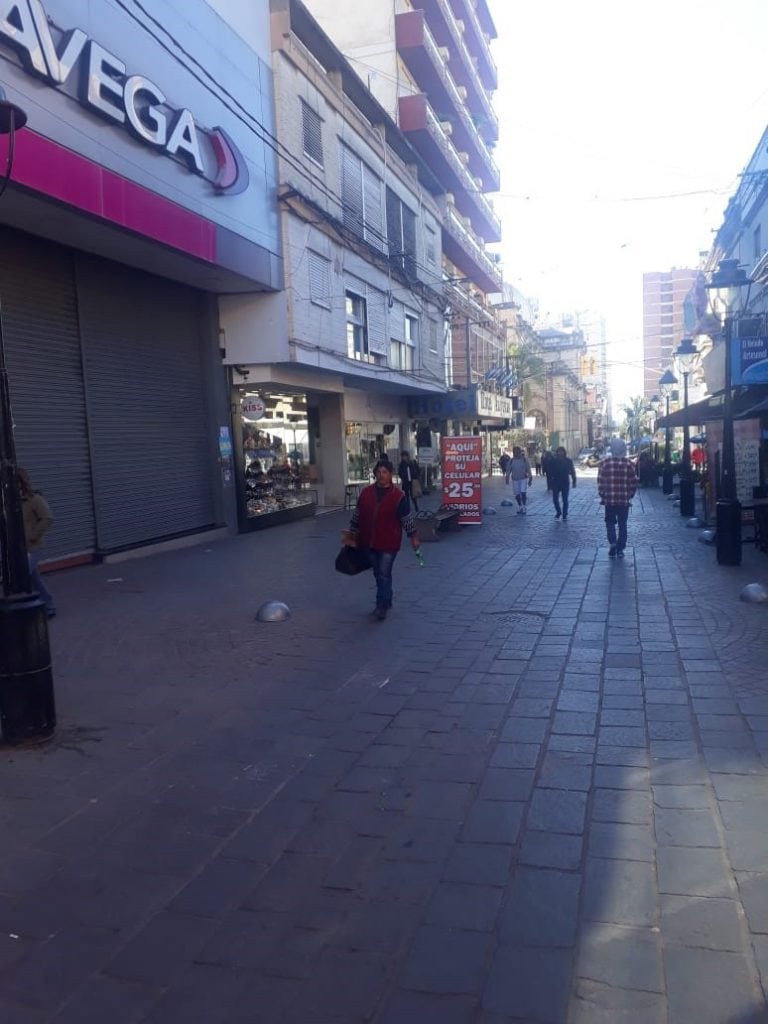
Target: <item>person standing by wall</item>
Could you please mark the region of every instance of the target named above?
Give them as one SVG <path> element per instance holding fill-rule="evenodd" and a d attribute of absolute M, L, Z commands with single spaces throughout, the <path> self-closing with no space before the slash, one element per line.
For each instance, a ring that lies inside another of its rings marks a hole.
<path fill-rule="evenodd" d="M 38 569 L 38 551 L 43 541 L 44 536 L 54 521 L 49 507 L 42 494 L 34 488 L 28 472 L 21 467 L 17 467 L 17 478 L 22 501 L 23 520 L 32 586 L 46 606 L 48 619 L 55 617 L 56 611 L 54 599 L 43 582 Z"/>
<path fill-rule="evenodd" d="M 549 465 L 549 474 L 555 511 L 555 518 L 567 521 L 569 508 L 569 493 L 571 481 L 574 488 L 576 487 L 576 475 L 573 461 L 567 455 L 566 449 L 562 446 L 557 448 L 554 457 Z"/>
<path fill-rule="evenodd" d="M 413 505 L 414 511 L 419 512 L 417 498 L 421 496 L 420 470 L 418 464 L 412 459 L 408 451 L 401 451 L 401 461 L 398 467 L 398 475 L 400 479 L 402 491 L 408 499 L 409 503 Z"/>
<path fill-rule="evenodd" d="M 374 467 L 374 483 L 363 489 L 353 512 L 350 523 L 350 532 L 354 535 L 358 548 L 366 552 L 372 566 L 376 582 L 376 604 L 370 618 L 380 621 L 385 620 L 393 600 L 392 574 L 393 565 L 401 545 L 403 531 L 407 534 L 414 550 L 419 551 L 420 543 L 409 501 L 404 492 L 393 485 L 394 468 L 388 460 L 379 460 Z"/>
<path fill-rule="evenodd" d="M 638 480 L 635 468 L 626 455 L 626 444 L 621 438 L 613 438 L 610 443 L 611 457 L 601 461 L 598 471 L 598 491 L 601 502 L 605 507 L 605 520 L 609 545 L 609 557 L 623 558 L 627 542 L 627 522 L 631 501 L 637 490 Z"/>
<path fill-rule="evenodd" d="M 513 456 L 509 464 L 508 473 L 513 485 L 513 490 L 518 507 L 517 514 L 527 515 L 527 489 L 532 483 L 532 476 L 530 464 L 522 448 L 515 446 L 513 450 Z"/>

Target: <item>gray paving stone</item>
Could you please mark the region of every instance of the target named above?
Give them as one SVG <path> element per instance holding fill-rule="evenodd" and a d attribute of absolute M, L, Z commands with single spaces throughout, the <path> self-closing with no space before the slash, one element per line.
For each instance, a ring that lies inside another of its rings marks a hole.
<path fill-rule="evenodd" d="M 524 947 L 569 948 L 575 943 L 580 879 L 578 875 L 552 870 L 519 866 L 508 888 L 505 904 L 500 921 L 500 934 L 502 942 Z"/>
<path fill-rule="evenodd" d="M 541 867 L 557 868 L 565 870 L 576 870 L 581 864 L 584 837 L 578 836 L 528 830 L 524 836 L 518 858 L 520 864 Z"/>
<path fill-rule="evenodd" d="M 398 990 L 391 996 L 379 1020 L 381 1024 L 475 1024 L 477 1009 L 477 1001 L 474 996 L 413 992 Z"/>
<path fill-rule="evenodd" d="M 718 830 L 710 812 L 706 810 L 696 810 L 673 808 L 656 808 L 654 815 L 656 837 L 659 844 L 665 846 L 698 847 L 708 847 L 719 848 L 721 844 Z"/>
<path fill-rule="evenodd" d="M 738 872 L 737 877 L 739 895 L 746 913 L 750 931 L 754 933 L 768 934 L 768 875 L 761 873 Z"/>
<path fill-rule="evenodd" d="M 456 930 L 446 926 L 424 925 L 417 932 L 412 946 L 406 957 L 400 979 L 401 987 L 425 992 L 471 994 L 480 990 L 486 969 L 486 962 L 492 947 L 490 936 L 478 931 Z"/>
<path fill-rule="evenodd" d="M 542 718 L 549 719 L 555 699 L 549 698 L 516 697 L 511 706 L 510 713 L 512 717 L 525 718 Z"/>
<path fill-rule="evenodd" d="M 553 1024 L 565 1024 L 571 980 L 571 951 L 560 950 L 528 949 L 504 945 L 496 951 L 482 998 L 482 1008 L 515 1020 L 545 1021 Z"/>
<path fill-rule="evenodd" d="M 478 843 L 457 843 L 454 848 L 442 872 L 442 880 L 478 885 L 504 886 L 508 884 L 512 859 L 512 849 L 507 845 L 493 845 Z"/>
<path fill-rule="evenodd" d="M 714 849 L 668 846 L 661 846 L 657 851 L 657 867 L 660 892 L 666 894 L 729 898 L 735 895 L 729 871 L 722 852 Z"/>
<path fill-rule="evenodd" d="M 427 908 L 423 923 L 465 930 L 493 932 L 505 889 L 498 887 L 443 882 L 438 887 Z"/>
<path fill-rule="evenodd" d="M 536 718 L 517 718 L 511 717 L 501 731 L 500 740 L 505 743 L 521 741 L 525 743 L 537 743 L 541 742 L 549 729 L 549 720 Z"/>
<path fill-rule="evenodd" d="M 527 824 L 530 829 L 580 835 L 583 831 L 586 809 L 586 794 L 580 792 L 535 788 L 533 794 Z"/>
<path fill-rule="evenodd" d="M 651 819 L 651 800 L 649 791 L 602 789 L 596 789 L 593 794 L 592 817 L 594 821 L 613 822 L 621 822 L 635 824 L 648 824 Z"/>
<path fill-rule="evenodd" d="M 651 928 L 633 928 L 611 924 L 604 924 L 593 927 L 580 939 L 577 951 L 576 970 L 577 977 L 624 989 L 635 989 L 660 993 L 664 992 L 664 982 L 662 972 L 660 939 L 657 931 Z"/>
<path fill-rule="evenodd" d="M 558 711 L 555 716 L 552 728 L 555 733 L 583 735 L 591 735 L 595 733 L 597 716 L 593 713 L 570 711 Z"/>
<path fill-rule="evenodd" d="M 543 760 L 539 776 L 539 786 L 543 788 L 567 789 L 590 791 L 592 777 L 592 757 L 590 753 L 563 751 L 554 751 L 550 749 Z"/>
<path fill-rule="evenodd" d="M 669 1024 L 689 1024 L 692 1020 L 700 1024 L 723 1024 L 727 1022 L 757 1023 L 765 1017 L 765 1003 L 755 995 L 748 963 L 742 955 L 736 953 L 669 946 L 664 951 L 664 956 L 669 1012 Z"/>
<path fill-rule="evenodd" d="M 591 855 L 587 861 L 585 872 L 582 914 L 585 920 L 606 922 L 629 926 L 646 927 L 654 924 L 656 917 L 656 891 L 653 864 L 635 861 L 598 858 Z"/>
<path fill-rule="evenodd" d="M 561 694 L 557 701 L 557 711 L 586 712 L 594 713 L 598 710 L 599 702 L 599 697 L 597 693 L 584 691 L 564 690 Z"/>
<path fill-rule="evenodd" d="M 481 843 L 513 844 L 517 840 L 526 804 L 519 802 L 488 800 L 478 800 L 471 807 L 465 819 L 461 835 L 462 842 Z"/>
<path fill-rule="evenodd" d="M 705 898 L 683 896 L 661 895 L 662 922 L 661 926 L 664 942 L 690 947 L 741 952 L 743 947 L 742 924 L 736 900 L 709 897 Z"/>
<path fill-rule="evenodd" d="M 491 758 L 490 765 L 496 768 L 532 768 L 536 766 L 541 749 L 539 744 L 523 743 L 516 742 L 514 743 L 499 743 L 496 748 Z"/>
<path fill-rule="evenodd" d="M 711 806 L 709 788 L 703 785 L 695 785 L 653 784 L 653 797 L 655 805 L 662 808 L 673 808 L 699 810 L 710 810 Z"/>
<path fill-rule="evenodd" d="M 598 765 L 595 770 L 594 784 L 597 789 L 632 790 L 648 791 L 650 783 L 650 773 L 646 767 L 638 767 L 619 765 Z"/>

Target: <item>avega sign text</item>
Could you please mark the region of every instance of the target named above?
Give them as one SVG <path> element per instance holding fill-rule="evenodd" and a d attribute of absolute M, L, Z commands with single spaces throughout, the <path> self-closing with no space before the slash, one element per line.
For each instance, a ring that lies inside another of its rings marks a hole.
<path fill-rule="evenodd" d="M 218 192 L 240 193 L 248 186 L 248 170 L 242 155 L 223 128 L 204 129 L 197 124 L 189 109 L 169 106 L 161 89 L 146 76 L 127 73 L 125 63 L 77 27 L 55 36 L 40 0 L 0 0 L 0 44 L 12 47 L 17 52 L 25 70 L 57 88 L 71 90 L 82 105 L 114 123 L 125 126 L 140 141 L 187 165 L 189 169 L 209 181 Z"/>

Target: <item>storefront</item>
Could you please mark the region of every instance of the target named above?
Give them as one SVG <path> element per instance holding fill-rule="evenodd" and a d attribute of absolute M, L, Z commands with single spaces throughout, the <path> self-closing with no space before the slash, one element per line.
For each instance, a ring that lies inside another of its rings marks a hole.
<path fill-rule="evenodd" d="M 408 426 L 405 401 L 401 397 L 376 394 L 348 389 L 344 396 L 346 469 L 347 484 L 368 483 L 373 479 L 373 468 L 379 459 L 387 458 L 397 467 L 402 449 L 410 450 L 415 438 L 411 438 Z"/>
<path fill-rule="evenodd" d="M 27 125 L 17 133 L 10 182 L 0 201 L 0 293 L 18 459 L 47 498 L 55 518 L 43 554 L 48 562 L 71 565 L 147 544 L 236 526 L 229 393 L 222 357 L 215 296 L 220 292 L 267 292 L 281 287 L 277 230 L 270 209 L 274 185 L 260 140 L 244 129 L 238 115 L 126 9 L 102 4 L 74 8 L 67 0 L 25 1 L 0 21 L 2 83 L 9 99 L 27 112 Z M 252 108 L 263 108 L 256 65 L 269 77 L 268 15 L 263 18 L 263 46 L 259 53 L 245 45 L 204 0 L 191 0 L 181 15 L 167 0 L 158 0 L 157 14 L 171 37 L 183 35 L 196 60 L 217 71 L 218 80 Z M 217 47 L 230 39 L 242 66 L 223 67 Z M 0 136 L 0 167 L 6 167 L 9 139 Z"/>
<path fill-rule="evenodd" d="M 314 514 L 317 502 L 317 489 L 312 486 L 314 461 L 310 433 L 311 410 L 305 393 L 283 393 L 250 387 L 235 388 L 235 442 L 237 446 L 236 470 L 238 475 L 239 519 L 241 530 L 252 530 L 280 524 Z"/>

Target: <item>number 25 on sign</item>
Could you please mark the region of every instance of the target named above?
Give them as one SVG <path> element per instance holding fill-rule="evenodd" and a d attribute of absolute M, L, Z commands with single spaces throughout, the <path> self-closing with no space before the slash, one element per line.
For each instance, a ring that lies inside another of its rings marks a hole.
<path fill-rule="evenodd" d="M 470 498 L 474 496 L 475 490 L 474 484 L 470 482 L 459 483 L 455 482 L 447 484 L 446 491 L 447 496 L 451 498 Z"/>

